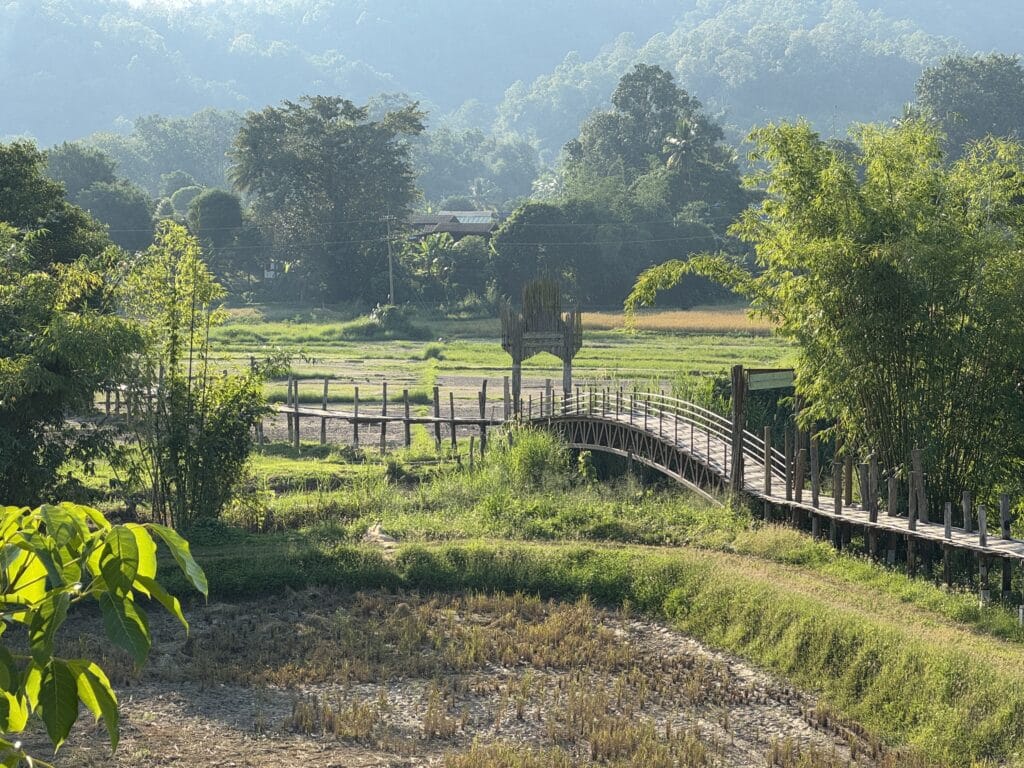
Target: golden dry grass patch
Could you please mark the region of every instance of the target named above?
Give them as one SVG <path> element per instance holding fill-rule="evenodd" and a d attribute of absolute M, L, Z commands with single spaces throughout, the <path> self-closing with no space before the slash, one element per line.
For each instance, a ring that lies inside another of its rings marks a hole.
<path fill-rule="evenodd" d="M 741 307 L 703 308 L 687 310 L 641 312 L 635 316 L 633 327 L 640 330 L 671 332 L 745 334 L 767 336 L 773 332 L 774 326 L 769 320 L 751 316 L 748 309 Z M 582 322 L 585 330 L 619 330 L 626 328 L 626 318 L 623 312 L 584 312 Z"/>

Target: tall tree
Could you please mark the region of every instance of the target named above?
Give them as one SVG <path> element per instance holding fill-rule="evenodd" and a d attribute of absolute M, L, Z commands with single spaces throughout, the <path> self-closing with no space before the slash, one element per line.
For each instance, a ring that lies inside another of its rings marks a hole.
<path fill-rule="evenodd" d="M 45 156 L 28 143 L 0 145 L 0 252 L 5 256 L 0 261 L 0 499 L 27 501 L 44 499 L 55 492 L 59 470 L 70 458 L 92 459 L 104 445 L 105 434 L 77 428 L 66 423 L 66 414 L 90 412 L 95 391 L 105 384 L 119 381 L 127 369 L 129 354 L 138 347 L 138 335 L 114 313 L 109 266 L 119 258 L 97 223 L 64 199 L 62 186 L 44 177 Z"/>
<path fill-rule="evenodd" d="M 78 193 L 96 183 L 113 183 L 115 179 L 115 165 L 114 160 L 98 149 L 79 143 L 65 143 L 48 149 L 46 153 L 47 162 L 46 173 L 48 177 L 64 184 L 66 195 L 71 201 L 77 201 Z"/>
<path fill-rule="evenodd" d="M 987 493 L 998 483 L 1016 481 L 1024 454 L 1024 324 L 1020 323 L 1019 302 L 1024 290 L 1024 146 L 1008 140 L 986 139 L 969 148 L 964 157 L 948 165 L 938 130 L 921 120 L 908 120 L 895 127 L 862 127 L 855 135 L 855 154 L 824 142 L 806 123 L 771 126 L 754 131 L 755 159 L 765 166 L 752 180 L 763 187 L 767 197 L 733 224 L 732 233 L 755 246 L 758 268 L 755 273 L 718 255 L 666 263 L 641 274 L 626 306 L 630 308 L 652 301 L 657 291 L 694 272 L 714 276 L 749 297 L 755 309 L 776 320 L 780 332 L 798 345 L 797 386 L 807 399 L 806 424 L 837 421 L 848 443 L 864 454 L 876 450 L 884 467 L 906 474 L 914 447 L 922 448 L 934 502 L 958 498 L 964 488 Z"/>
<path fill-rule="evenodd" d="M 281 259 L 294 265 L 289 273 L 301 294 L 327 299 L 363 298 L 371 301 L 386 295 L 388 220 L 401 220 L 417 196 L 407 139 L 423 131 L 423 114 L 414 104 L 386 114 L 378 120 L 370 120 L 367 109 L 342 98 L 315 96 L 247 115 L 234 146 L 232 176 L 237 188 L 252 198 L 256 220 L 277 248 Z"/>
<path fill-rule="evenodd" d="M 110 183 L 102 182 L 95 183 L 84 189 L 77 195 L 77 202 L 95 218 L 108 226 L 111 239 L 114 243 L 128 251 L 142 250 L 152 243 L 154 229 L 153 222 L 153 203 L 144 190 L 129 182 L 122 180 Z"/>
<path fill-rule="evenodd" d="M 1024 70 L 1018 57 L 1000 54 L 985 56 L 953 56 L 943 59 L 939 64 L 924 71 L 917 83 L 917 105 L 927 113 L 935 117 L 948 137 L 948 151 L 958 157 L 967 143 L 989 136 L 1019 138 L 1024 130 Z"/>

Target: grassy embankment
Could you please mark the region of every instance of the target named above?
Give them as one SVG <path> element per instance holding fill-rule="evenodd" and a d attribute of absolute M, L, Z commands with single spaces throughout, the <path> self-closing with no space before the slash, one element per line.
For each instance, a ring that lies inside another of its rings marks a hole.
<path fill-rule="evenodd" d="M 938 764 L 967 765 L 979 759 L 1010 759 L 1024 735 L 1024 635 L 1003 607 L 980 608 L 972 594 L 952 593 L 833 550 L 795 531 L 756 524 L 743 511 L 705 507 L 678 492 L 645 490 L 628 480 L 610 487 L 573 478 L 561 452 L 545 435 L 522 435 L 512 450 L 496 450 L 474 473 L 445 471 L 431 482 L 403 485 L 367 475 L 328 492 L 318 518 L 288 517 L 282 508 L 277 526 L 295 526 L 294 530 L 256 536 L 225 528 L 196 534 L 196 551 L 208 572 L 215 596 L 236 599 L 319 584 L 348 588 L 409 589 L 423 591 L 522 591 L 571 600 L 586 595 L 604 605 L 629 605 L 717 647 L 726 648 L 821 694 L 826 704 L 892 744 L 909 745 Z M 394 557 L 355 541 L 375 520 L 402 541 Z"/>
<path fill-rule="evenodd" d="M 708 509 L 675 492 L 646 490 L 628 481 L 611 486 L 566 480 L 566 472 L 535 472 L 528 439 L 507 455 L 498 451 L 472 474 L 439 467 L 417 470 L 409 465 L 432 454 L 431 438 L 418 429 L 413 450 L 387 462 L 351 463 L 334 450 L 304 445 L 300 456 L 277 446 L 254 462 L 257 494 L 252 505 L 234 510 L 228 518 L 241 525 L 270 528 L 270 533 L 248 534 L 235 527 L 195 533 L 197 553 L 209 573 L 214 595 L 231 599 L 314 585 L 450 591 L 526 591 L 569 600 L 586 594 L 604 605 L 630 605 L 716 646 L 726 648 L 822 694 L 825 702 L 892 744 L 906 744 L 940 764 L 966 765 L 985 760 L 1017 760 L 1024 735 L 1024 636 L 1007 610 L 997 606 L 982 609 L 970 594 L 951 593 L 832 550 L 794 531 L 757 525 L 741 511 Z M 366 382 L 372 377 L 404 380 L 423 390 L 446 377 L 499 376 L 507 362 L 497 343 L 497 328 L 491 320 L 431 329 L 446 340 L 437 354 L 425 354 L 423 342 L 347 342 L 307 336 L 309 323 L 272 323 L 263 318 L 247 324 L 254 338 L 232 342 L 231 354 L 240 361 L 267 343 L 304 349 L 306 371 Z M 756 330 L 739 330 L 733 315 L 730 328 L 708 327 L 642 331 L 632 337 L 617 329 L 589 331 L 576 367 L 577 375 L 651 381 L 722 369 L 735 362 L 771 366 L 784 360 L 788 347 Z M 369 525 L 378 521 L 402 542 L 393 557 L 356 542 Z M 526 376 L 555 375 L 552 359 L 536 358 Z M 595 328 L 616 322 L 600 317 L 587 320 Z"/>

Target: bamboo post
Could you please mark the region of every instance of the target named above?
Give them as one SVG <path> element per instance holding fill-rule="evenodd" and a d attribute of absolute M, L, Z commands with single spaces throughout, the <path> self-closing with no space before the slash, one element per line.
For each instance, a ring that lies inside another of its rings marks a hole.
<path fill-rule="evenodd" d="M 816 434 L 811 436 L 810 445 L 810 471 L 812 505 L 815 509 L 819 507 L 820 493 L 819 454 L 819 441 Z"/>
<path fill-rule="evenodd" d="M 486 380 L 484 380 L 482 389 L 478 394 L 479 415 L 480 419 L 479 429 L 480 445 L 480 453 L 482 459 L 486 450 L 487 436 L 487 424 L 485 423 L 486 415 Z M 549 409 L 554 405 L 549 401 Z"/>
<path fill-rule="evenodd" d="M 385 454 L 387 450 L 387 429 L 388 423 L 387 419 L 388 399 L 388 385 L 385 380 L 382 384 L 382 400 L 380 436 L 380 454 Z"/>
<path fill-rule="evenodd" d="M 952 563 L 952 547 L 947 544 L 942 544 L 943 558 L 943 574 L 944 582 L 947 588 L 952 588 L 953 584 Z M 947 505 L 951 510 L 952 504 L 947 502 Z"/>
<path fill-rule="evenodd" d="M 785 478 L 785 499 L 790 502 L 793 498 L 793 483 L 794 465 L 793 446 L 791 438 L 791 431 L 787 423 L 784 429 Z"/>
<path fill-rule="evenodd" d="M 1010 500 L 1008 494 L 1001 494 L 1000 499 L 1000 510 L 1001 538 L 1005 540 L 1011 540 Z M 1011 596 L 1012 586 L 1012 564 L 1010 560 L 1005 557 L 1001 559 L 1001 596 L 1004 601 L 1008 600 Z"/>
<path fill-rule="evenodd" d="M 833 511 L 835 515 L 842 515 L 843 483 L 843 478 L 842 465 L 838 456 L 833 457 Z"/>
<path fill-rule="evenodd" d="M 845 502 L 846 506 L 852 506 L 853 502 L 853 472 L 854 458 L 852 452 L 848 452 L 845 456 L 844 470 L 845 474 L 844 480 L 845 498 Z"/>
<path fill-rule="evenodd" d="M 454 396 L 453 390 L 449 392 L 450 416 L 450 433 L 451 445 L 453 449 L 457 449 L 457 440 L 455 415 Z"/>
<path fill-rule="evenodd" d="M 869 458 L 868 477 L 869 519 L 873 523 L 877 522 L 879 510 L 879 495 L 880 473 L 879 463 L 876 454 L 872 453 Z"/>
<path fill-rule="evenodd" d="M 991 602 L 991 592 L 989 580 L 989 569 L 988 556 L 984 554 L 979 553 L 978 557 L 979 561 L 979 598 L 981 603 L 984 604 Z M 982 514 L 983 507 L 979 507 L 979 521 Z"/>
<path fill-rule="evenodd" d="M 917 482 L 914 492 L 917 498 L 916 505 L 917 513 L 920 520 L 926 523 L 930 522 L 927 496 L 925 482 L 925 475 L 923 467 L 922 454 L 920 449 L 916 448 L 911 451 L 913 469 L 917 474 Z"/>
<path fill-rule="evenodd" d="M 917 502 L 918 498 L 916 492 L 917 476 L 917 472 L 911 470 L 910 475 L 908 502 L 908 528 L 912 531 L 916 530 L 917 526 L 917 515 L 918 517 Z"/>
<path fill-rule="evenodd" d="M 771 442 L 772 434 L 772 430 L 770 426 L 765 426 L 763 430 L 764 453 L 763 457 L 764 465 L 764 491 L 766 496 L 770 496 L 772 492 L 772 447 Z M 678 418 L 676 422 L 678 426 Z"/>
<path fill-rule="evenodd" d="M 321 420 L 320 441 L 321 445 L 326 445 L 327 441 L 327 420 L 325 416 L 321 416 Z M 328 400 L 328 378 L 325 376 L 323 383 L 322 406 L 322 410 L 326 412 Z"/>
<path fill-rule="evenodd" d="M 406 387 L 403 391 L 404 418 L 403 422 L 404 430 L 404 443 L 406 447 L 411 447 L 411 431 L 410 412 L 409 391 Z"/>
<path fill-rule="evenodd" d="M 859 484 L 861 500 L 861 508 L 867 512 L 869 505 L 868 474 L 868 463 L 857 463 L 857 472 Z"/>
<path fill-rule="evenodd" d="M 441 449 L 441 436 L 440 413 L 440 403 L 439 388 L 436 384 L 433 388 L 433 407 L 434 423 L 435 445 L 438 453 Z"/>
<path fill-rule="evenodd" d="M 292 412 L 291 414 L 293 380 L 290 374 L 287 380 L 286 400 L 285 402 L 286 414 L 285 412 L 286 420 L 289 445 L 294 443 L 294 426 Z"/>
<path fill-rule="evenodd" d="M 729 468 L 730 486 L 732 490 L 737 491 L 742 490 L 744 485 L 744 475 L 743 436 L 746 419 L 746 378 L 743 365 L 735 365 L 732 369 L 732 462 Z"/>
<path fill-rule="evenodd" d="M 293 407 L 294 435 L 293 445 L 295 449 L 300 449 L 300 427 L 299 404 L 299 390 L 298 381 L 297 378 L 294 382 Z"/>
<path fill-rule="evenodd" d="M 802 503 L 807 459 L 807 449 L 800 447 L 797 453 L 795 480 L 795 499 L 797 503 Z"/>
<path fill-rule="evenodd" d="M 354 387 L 354 393 L 353 404 L 354 408 L 353 417 L 353 444 L 355 449 L 359 449 L 359 388 L 356 384 Z"/>

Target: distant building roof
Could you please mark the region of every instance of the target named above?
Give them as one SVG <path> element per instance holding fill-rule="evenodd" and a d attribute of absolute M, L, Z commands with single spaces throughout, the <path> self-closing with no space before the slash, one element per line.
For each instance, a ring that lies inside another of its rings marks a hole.
<path fill-rule="evenodd" d="M 503 214 L 487 211 L 441 211 L 436 213 L 426 214 L 420 213 L 411 215 L 406 222 L 412 230 L 410 239 L 417 240 L 433 234 L 447 233 L 455 240 L 468 236 L 478 236 L 489 237 L 495 228 L 507 217 Z"/>

